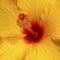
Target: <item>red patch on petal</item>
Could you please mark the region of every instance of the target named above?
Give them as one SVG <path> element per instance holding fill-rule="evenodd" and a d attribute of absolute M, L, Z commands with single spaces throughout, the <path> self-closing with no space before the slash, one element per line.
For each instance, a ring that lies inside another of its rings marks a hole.
<path fill-rule="evenodd" d="M 31 31 L 29 31 L 28 29 L 23 29 L 23 34 L 26 34 L 26 36 L 24 36 L 24 40 L 25 40 L 25 42 L 29 44 L 29 43 L 38 43 L 38 42 L 41 42 L 45 33 L 45 27 L 38 22 L 36 21 L 31 22 L 31 26 L 32 26 L 32 28 L 29 28 L 38 34 L 37 35 L 36 34 L 34 35 L 34 33 L 33 32 L 31 33 Z M 35 37 L 36 36 L 36 37 Z"/>

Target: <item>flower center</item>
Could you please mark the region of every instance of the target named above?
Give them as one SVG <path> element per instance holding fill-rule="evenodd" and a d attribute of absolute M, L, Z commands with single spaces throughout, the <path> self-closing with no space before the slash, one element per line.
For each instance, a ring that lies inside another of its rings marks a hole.
<path fill-rule="evenodd" d="M 23 22 L 21 19 L 19 20 L 17 20 L 18 25 L 23 28 L 23 34 L 25 34 L 24 39 L 26 43 L 36 43 L 42 41 L 43 35 L 44 37 L 44 32 L 45 30 L 43 25 L 41 25 L 39 21 L 35 20 L 30 22 L 30 21 L 26 19 L 25 18 Z M 20 17 L 21 17 L 20 15 L 19 19 Z M 26 18 L 26 15 L 25 16 Z"/>

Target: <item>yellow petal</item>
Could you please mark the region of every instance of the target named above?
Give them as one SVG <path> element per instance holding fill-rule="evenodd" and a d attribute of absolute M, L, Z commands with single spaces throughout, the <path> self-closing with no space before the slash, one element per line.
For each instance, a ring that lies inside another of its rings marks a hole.
<path fill-rule="evenodd" d="M 1 42 L 3 42 L 0 46 L 0 60 L 23 60 L 21 59 L 30 60 L 60 60 L 60 48 L 55 45 L 54 44 L 51 39 L 54 38 L 60 39 L 60 16 L 59 18 L 60 14 L 60 9 L 59 5 L 60 7 L 60 2 L 55 0 L 42 0 L 44 1 L 40 0 L 17 0 L 17 3 L 16 0 L 1 0 L 0 3 L 0 34 L 1 38 L 0 40 L 4 40 Z M 35 20 L 38 19 L 42 19 L 41 23 L 42 21 L 42 25 L 43 23 L 46 27 L 46 35 L 43 40 L 41 44 L 34 45 L 32 44 L 27 45 L 24 41 L 24 39 L 19 37 L 22 37 L 20 36 L 24 37 L 22 36 L 21 31 L 22 29 L 19 27 L 18 26 L 16 23 L 18 18 L 18 16 L 21 12 L 26 13 L 28 17 L 30 20 L 35 19 Z"/>

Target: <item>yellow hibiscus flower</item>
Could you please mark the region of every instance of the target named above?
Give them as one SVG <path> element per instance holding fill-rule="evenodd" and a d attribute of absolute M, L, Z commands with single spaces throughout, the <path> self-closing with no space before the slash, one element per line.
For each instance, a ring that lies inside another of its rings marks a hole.
<path fill-rule="evenodd" d="M 60 1 L 58 0 L 0 0 L 0 60 L 60 60 L 60 16 L 59 18 L 60 12 Z"/>

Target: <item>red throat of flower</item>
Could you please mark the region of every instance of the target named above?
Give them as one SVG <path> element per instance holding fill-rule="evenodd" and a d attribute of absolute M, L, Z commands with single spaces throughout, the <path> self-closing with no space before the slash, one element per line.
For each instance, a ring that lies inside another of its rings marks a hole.
<path fill-rule="evenodd" d="M 34 20 L 32 21 L 31 19 L 30 26 L 28 25 L 29 21 L 26 26 L 25 24 L 23 27 L 23 34 L 25 34 L 24 38 L 25 42 L 29 44 L 32 43 L 34 44 L 37 43 L 41 42 L 43 39 L 45 28 L 41 23 L 40 25 L 40 21 Z"/>

